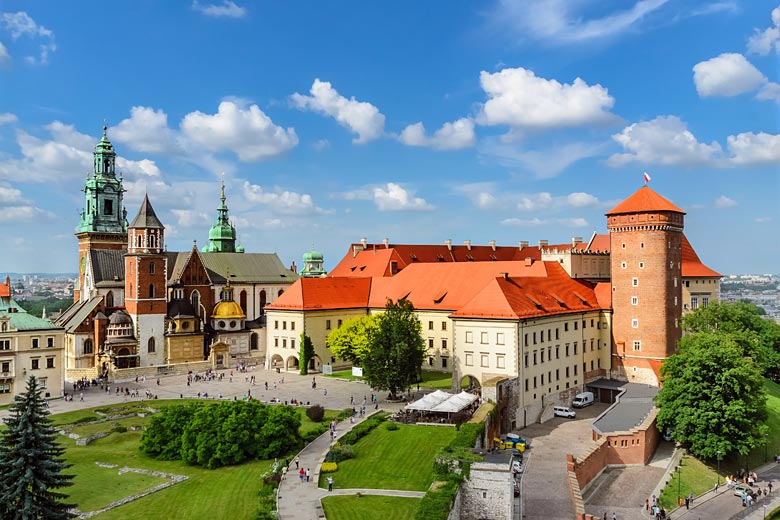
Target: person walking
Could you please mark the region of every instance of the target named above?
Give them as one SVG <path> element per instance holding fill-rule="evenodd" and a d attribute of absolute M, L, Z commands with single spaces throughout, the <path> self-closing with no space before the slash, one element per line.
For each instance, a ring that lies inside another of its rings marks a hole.
<path fill-rule="evenodd" d="M 299 464 L 300 460 L 299 456 L 296 456 L 295 460 L 296 468 L 297 469 L 299 468 Z"/>
<path fill-rule="evenodd" d="M 305 474 L 306 482 L 309 482 L 310 480 L 310 469 L 308 468 L 306 468 Z"/>
<path fill-rule="evenodd" d="M 332 476 L 328 476 L 327 480 L 328 486 L 328 491 L 331 492 L 333 488 L 333 480 Z"/>
<path fill-rule="evenodd" d="M 771 494 L 773 487 L 773 485 L 771 481 L 768 484 L 769 494 Z"/>
<path fill-rule="evenodd" d="M 300 468 L 299 473 L 300 481 L 303 482 L 305 477 L 305 470 L 302 468 Z"/>

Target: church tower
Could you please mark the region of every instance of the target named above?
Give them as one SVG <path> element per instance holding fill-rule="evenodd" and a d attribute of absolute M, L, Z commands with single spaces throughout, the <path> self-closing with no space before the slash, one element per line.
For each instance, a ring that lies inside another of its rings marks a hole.
<path fill-rule="evenodd" d="M 88 175 L 83 191 L 85 195 L 85 205 L 81 212 L 80 219 L 76 234 L 79 245 L 79 277 L 74 293 L 74 301 L 83 301 L 91 298 L 85 282 L 85 270 L 90 250 L 106 250 L 125 251 L 127 246 L 127 213 L 123 205 L 123 193 L 127 190 L 123 188 L 121 173 L 119 178 L 116 177 L 116 153 L 106 134 L 107 128 L 104 124 L 102 137 L 93 152 L 93 172 Z"/>
<path fill-rule="evenodd" d="M 125 306 L 135 325 L 140 366 L 163 364 L 165 359 L 164 346 L 164 327 L 167 308 L 166 285 L 167 266 L 164 245 L 164 227 L 157 217 L 146 195 L 137 215 L 129 226 L 127 235 L 128 249 L 125 258 Z"/>
<path fill-rule="evenodd" d="M 222 181 L 221 188 L 220 204 L 218 208 L 217 220 L 211 228 L 209 232 L 209 244 L 202 249 L 203 252 L 232 252 L 243 253 L 245 249 L 241 246 L 236 246 L 236 232 L 235 228 L 229 221 L 226 201 L 224 181 Z"/>
<path fill-rule="evenodd" d="M 658 385 L 658 372 L 664 359 L 676 352 L 681 335 L 682 283 L 681 279 L 682 239 L 685 212 L 647 186 L 644 186 L 606 214 L 611 246 L 610 252 L 612 293 L 613 377 L 630 381 Z"/>

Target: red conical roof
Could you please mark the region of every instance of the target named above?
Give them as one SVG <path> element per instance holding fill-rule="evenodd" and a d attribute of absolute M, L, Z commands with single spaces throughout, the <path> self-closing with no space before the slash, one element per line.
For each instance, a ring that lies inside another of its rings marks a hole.
<path fill-rule="evenodd" d="M 604 215 L 608 216 L 617 214 L 640 213 L 654 211 L 668 211 L 685 214 L 684 211 L 662 196 L 647 186 L 643 186 L 638 190 L 611 210 Z"/>

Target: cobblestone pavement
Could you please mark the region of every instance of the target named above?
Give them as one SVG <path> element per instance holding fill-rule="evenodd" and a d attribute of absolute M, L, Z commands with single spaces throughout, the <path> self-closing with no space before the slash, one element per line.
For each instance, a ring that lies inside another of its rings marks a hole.
<path fill-rule="evenodd" d="M 627 466 L 625 467 L 607 468 L 589 490 L 589 495 L 586 501 L 586 512 L 595 516 L 601 517 L 606 512 L 609 519 L 614 512 L 619 520 L 642 520 L 650 517 L 644 515 L 645 500 L 649 497 L 658 481 L 663 475 L 664 469 L 651 466 Z"/>

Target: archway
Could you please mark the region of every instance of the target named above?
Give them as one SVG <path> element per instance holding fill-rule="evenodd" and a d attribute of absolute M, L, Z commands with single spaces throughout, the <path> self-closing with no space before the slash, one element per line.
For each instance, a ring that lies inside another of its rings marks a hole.
<path fill-rule="evenodd" d="M 474 394 L 481 395 L 481 384 L 479 380 L 475 377 L 471 375 L 464 375 L 460 382 L 460 388 Z"/>
<path fill-rule="evenodd" d="M 284 361 L 282 357 L 278 354 L 275 354 L 271 357 L 270 362 L 270 367 L 268 367 L 272 369 L 277 368 L 282 368 L 284 365 Z"/>
<path fill-rule="evenodd" d="M 299 368 L 299 361 L 297 357 L 292 356 L 287 359 L 285 366 L 285 370 L 298 370 Z"/>
<path fill-rule="evenodd" d="M 106 294 L 105 299 L 105 305 L 107 308 L 114 307 L 114 296 L 112 291 L 110 291 Z"/>

